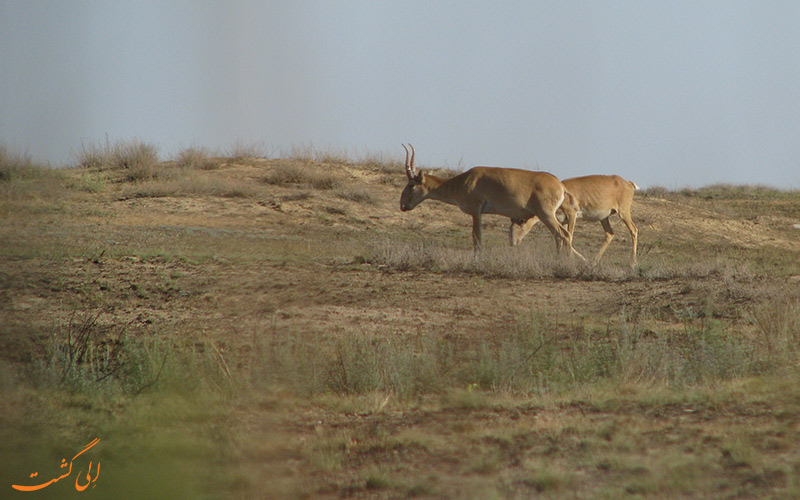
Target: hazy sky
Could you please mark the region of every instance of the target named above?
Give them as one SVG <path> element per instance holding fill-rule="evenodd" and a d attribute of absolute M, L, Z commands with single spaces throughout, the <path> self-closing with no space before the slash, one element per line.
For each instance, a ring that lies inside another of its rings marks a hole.
<path fill-rule="evenodd" d="M 800 2 L 794 1 L 404 1 L 131 1 L 127 2 L 0 0 L 0 143 L 56 165 L 71 163 L 83 143 L 138 139 L 159 145 L 164 158 L 189 145 L 224 151 L 235 143 L 260 144 L 272 155 L 310 144 L 322 150 L 384 153 L 401 158 L 401 142 L 413 142 L 421 165 L 463 167 L 481 164 L 547 170 L 562 178 L 591 173 L 618 173 L 644 186 L 684 187 L 718 183 L 759 183 L 782 187 L 800 188 Z"/>

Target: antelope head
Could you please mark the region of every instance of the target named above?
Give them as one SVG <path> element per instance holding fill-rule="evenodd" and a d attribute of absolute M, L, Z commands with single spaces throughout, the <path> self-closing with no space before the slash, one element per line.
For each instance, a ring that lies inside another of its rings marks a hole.
<path fill-rule="evenodd" d="M 406 153 L 405 164 L 405 169 L 408 179 L 408 183 L 401 194 L 400 205 L 401 211 L 410 211 L 427 198 L 429 189 L 424 182 L 424 174 L 415 168 L 415 152 L 413 146 L 409 144 L 411 151 L 403 144 Z"/>

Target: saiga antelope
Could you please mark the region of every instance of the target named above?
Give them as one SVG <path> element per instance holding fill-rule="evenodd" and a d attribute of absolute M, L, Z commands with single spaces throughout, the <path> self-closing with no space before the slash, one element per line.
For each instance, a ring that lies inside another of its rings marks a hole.
<path fill-rule="evenodd" d="M 476 252 L 480 250 L 482 243 L 481 220 L 483 214 L 495 214 L 510 217 L 512 221 L 524 221 L 534 217 L 539 218 L 552 233 L 559 252 L 565 244 L 573 254 L 585 260 L 572 246 L 568 231 L 557 222 L 556 210 L 565 198 L 565 187 L 556 177 L 546 172 L 538 172 L 508 168 L 474 167 L 450 179 L 445 179 L 419 171 L 415 166 L 415 152 L 412 145 L 409 160 L 409 149 L 403 145 L 406 152 L 405 169 L 409 181 L 401 194 L 400 207 L 402 211 L 410 211 L 426 199 L 438 200 L 456 206 L 473 218 L 472 233 L 473 245 Z"/>
<path fill-rule="evenodd" d="M 591 175 L 566 179 L 562 181 L 569 194 L 558 211 L 560 220 L 566 220 L 570 241 L 574 233 L 575 222 L 578 216 L 587 221 L 600 221 L 605 232 L 605 241 L 592 261 L 597 264 L 615 236 L 609 221 L 609 217 L 614 214 L 618 214 L 630 232 L 632 239 L 632 257 L 631 266 L 635 266 L 637 258 L 638 231 L 631 217 L 631 206 L 635 190 L 640 188 L 634 183 L 616 175 Z M 521 223 L 512 220 L 510 231 L 510 241 L 512 246 L 518 245 L 524 237 L 538 221 L 535 216 Z"/>

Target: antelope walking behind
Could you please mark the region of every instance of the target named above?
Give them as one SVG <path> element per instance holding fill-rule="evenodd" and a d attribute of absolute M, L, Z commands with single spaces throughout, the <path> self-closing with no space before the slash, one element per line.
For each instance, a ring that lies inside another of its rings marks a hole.
<path fill-rule="evenodd" d="M 605 241 L 594 258 L 594 265 L 599 261 L 613 239 L 614 235 L 609 219 L 611 215 L 617 213 L 630 232 L 632 240 L 632 252 L 631 267 L 635 266 L 637 261 L 638 231 L 631 217 L 631 207 L 635 189 L 640 189 L 634 182 L 628 181 L 617 175 L 591 175 L 562 180 L 569 194 L 559 209 L 559 219 L 566 221 L 570 239 L 572 240 L 576 220 L 579 216 L 588 221 L 600 221 L 605 233 Z M 512 246 L 517 246 L 537 222 L 536 216 L 524 221 L 512 221 L 510 232 L 510 241 Z"/>

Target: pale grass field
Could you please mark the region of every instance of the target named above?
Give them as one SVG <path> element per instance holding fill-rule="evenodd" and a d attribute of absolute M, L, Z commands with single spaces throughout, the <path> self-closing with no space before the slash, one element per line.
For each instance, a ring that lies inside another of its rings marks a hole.
<path fill-rule="evenodd" d="M 74 474 L 35 493 L 39 498 L 377 498 L 791 498 L 800 497 L 800 329 L 800 232 L 791 226 L 800 219 L 800 193 L 757 186 L 719 186 L 677 192 L 654 187 L 637 195 L 632 214 L 641 231 L 640 265 L 628 269 L 629 240 L 622 229 L 597 267 L 558 257 L 549 234 L 534 231 L 520 248 L 508 248 L 505 219 L 486 218 L 486 250 L 476 257 L 471 250 L 469 218 L 452 207 L 427 202 L 411 213 L 399 213 L 399 193 L 405 183 L 400 163 L 385 156 L 295 148 L 277 159 L 263 146 L 237 143 L 219 155 L 194 146 L 163 162 L 155 146 L 133 141 L 84 146 L 74 168 L 54 171 L 34 164 L 29 157 L 0 148 L 0 393 L 0 475 L 4 498 L 30 498 L 10 487 L 61 475 L 59 465 L 97 436 L 101 442 L 74 465 L 103 464 L 93 489 L 78 494 Z M 599 223 L 578 225 L 575 245 L 589 256 L 603 241 Z"/>

